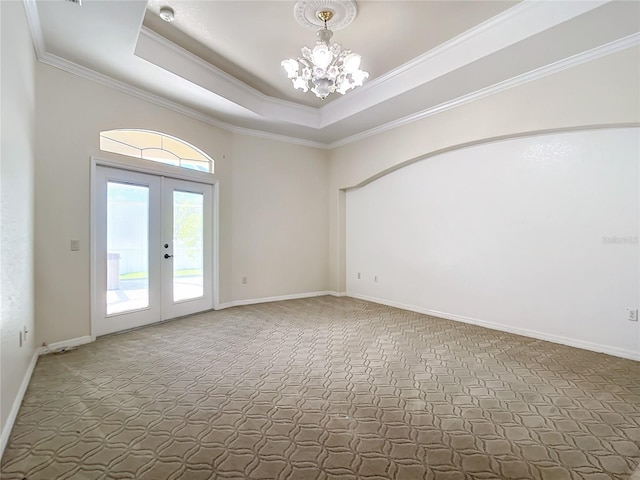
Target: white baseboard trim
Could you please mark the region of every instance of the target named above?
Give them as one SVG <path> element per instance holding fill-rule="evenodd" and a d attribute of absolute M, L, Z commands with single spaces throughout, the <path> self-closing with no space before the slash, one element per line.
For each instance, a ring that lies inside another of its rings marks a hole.
<path fill-rule="evenodd" d="M 347 296 L 358 299 L 402 309 L 436 317 L 452 320 L 496 330 L 560 344 L 568 346 L 628 359 L 640 361 L 640 352 L 636 352 L 607 345 L 584 341 L 562 336 L 547 333 L 483 320 L 429 309 L 420 307 L 354 293 L 347 292 Z"/>
<path fill-rule="evenodd" d="M 2 457 L 7 444 L 21 405 L 25 394 L 29 384 L 40 353 L 38 348 L 36 348 L 24 376 L 6 421 L 3 426 L 0 436 L 0 460 Z"/>
<path fill-rule="evenodd" d="M 326 293 L 328 294 L 328 295 L 336 297 L 345 297 L 349 295 L 346 292 L 330 291 Z"/>
<path fill-rule="evenodd" d="M 68 348 L 75 347 L 90 343 L 95 341 L 95 337 L 91 336 L 84 336 L 62 341 L 53 343 L 46 346 L 41 347 L 39 353 L 41 355 L 57 351 L 64 348 Z"/>
<path fill-rule="evenodd" d="M 65 347 L 75 347 L 95 341 L 95 338 L 90 336 L 84 336 L 60 342 L 53 343 L 46 346 L 38 347 L 35 350 L 26 372 L 21 383 L 13 404 L 6 421 L 2 429 L 0 436 L 0 460 L 2 457 L 7 444 L 25 394 L 29 384 L 39 356 L 48 353 L 60 350 Z"/>
<path fill-rule="evenodd" d="M 215 306 L 213 310 L 220 310 L 233 307 L 263 303 L 273 302 L 297 299 L 309 298 L 321 296 L 331 295 L 336 292 L 324 291 L 318 291 L 314 292 L 311 292 L 278 296 L 239 300 L 229 302 L 221 303 Z"/>

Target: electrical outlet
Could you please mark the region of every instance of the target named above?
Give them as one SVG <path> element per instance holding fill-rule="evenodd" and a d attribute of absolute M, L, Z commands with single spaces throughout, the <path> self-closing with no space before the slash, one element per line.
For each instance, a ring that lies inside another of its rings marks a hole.
<path fill-rule="evenodd" d="M 245 276 L 243 276 L 241 280 L 241 284 L 246 285 L 248 284 L 248 278 Z"/>
<path fill-rule="evenodd" d="M 378 275 L 374 276 L 374 282 L 377 283 L 378 281 L 378 276 L 376 276 Z"/>
<path fill-rule="evenodd" d="M 357 274 L 357 279 L 360 280 L 361 278 L 361 274 L 359 271 Z"/>
<path fill-rule="evenodd" d="M 629 307 L 628 309 L 627 307 L 628 317 L 627 316 L 628 321 L 638 322 L 638 309 L 633 309 Z"/>
<path fill-rule="evenodd" d="M 80 249 L 80 245 L 79 240 L 72 240 L 74 239 L 70 240 L 70 250 L 73 251 L 79 251 Z"/>

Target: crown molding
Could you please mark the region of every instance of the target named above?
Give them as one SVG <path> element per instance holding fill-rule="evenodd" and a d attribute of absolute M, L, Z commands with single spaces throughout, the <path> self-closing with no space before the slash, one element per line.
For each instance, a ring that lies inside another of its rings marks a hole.
<path fill-rule="evenodd" d="M 279 134 L 274 134 L 260 130 L 239 127 L 220 120 L 214 117 L 165 98 L 159 95 L 154 94 L 120 81 L 47 52 L 42 32 L 39 14 L 37 9 L 36 0 L 23 0 L 28 24 L 38 61 L 102 85 L 181 114 L 229 132 L 273 140 L 292 144 L 324 149 L 328 148 L 328 144 Z M 258 93 L 266 98 L 266 103 L 271 103 L 271 97 Z M 291 103 L 296 107 L 311 108 L 303 106 Z M 233 80 L 246 86 L 246 85 L 230 76 Z M 212 68 L 216 68 L 208 64 Z"/>
<path fill-rule="evenodd" d="M 640 44 L 640 33 L 636 33 L 493 85 L 456 98 L 438 105 L 331 143 L 318 142 L 260 130 L 240 127 L 220 120 L 215 117 L 149 92 L 77 64 L 47 52 L 43 36 L 35 0 L 24 0 L 26 14 L 37 57 L 41 62 L 124 93 L 227 131 L 239 134 L 269 139 L 276 141 L 322 149 L 331 149 L 346 145 L 414 122 L 442 112 L 579 65 L 626 49 Z M 267 96 L 223 72 L 186 51 L 186 54 L 200 61 L 207 70 L 214 69 L 228 77 L 224 80 L 237 87 L 250 90 L 248 94 L 263 103 L 260 110 L 270 118 L 289 123 L 295 123 L 291 117 L 284 119 L 277 118 L 292 110 L 302 116 L 319 115 L 335 103 L 347 100 L 351 97 L 375 87 L 376 82 L 386 82 L 399 77 L 405 70 L 412 71 L 427 59 L 435 55 L 440 55 L 447 49 L 443 46 L 444 51 L 436 52 L 432 51 L 367 84 L 349 95 L 318 109 L 301 105 Z M 455 45 L 467 40 L 467 33 L 477 30 L 492 30 L 494 24 L 507 21 L 507 16 L 520 15 L 527 11 L 535 10 L 537 5 L 550 2 L 537 2 L 526 0 L 517 6 L 452 40 Z M 157 36 L 159 41 L 169 43 L 165 47 L 179 49 L 174 51 L 178 54 L 181 48 L 143 27 L 140 34 L 148 37 Z M 598 6 L 605 2 L 600 1 L 587 3 Z M 565 2 L 568 4 L 588 2 Z"/>
<path fill-rule="evenodd" d="M 40 59 L 45 55 L 46 51 L 44 39 L 42 33 L 42 29 L 40 19 L 35 0 L 24 0 L 23 3 L 32 39 L 36 53 L 37 58 Z"/>
<path fill-rule="evenodd" d="M 258 115 L 265 119 L 320 129 L 344 120 L 367 109 L 505 48 L 536 34 L 560 24 L 605 4 L 611 0 L 595 0 L 587 2 L 543 2 L 536 0 L 525 0 L 520 3 L 410 61 L 386 74 L 319 108 L 310 107 L 265 95 L 145 27 L 141 29 L 135 54 Z"/>
<path fill-rule="evenodd" d="M 320 128 L 318 109 L 269 96 L 264 94 L 181 47 L 143 26 L 140 32 L 134 53 L 138 57 L 148 61 L 183 78 L 264 118 L 299 125 L 316 129 Z"/>
<path fill-rule="evenodd" d="M 294 137 L 246 128 L 234 126 L 229 130 L 236 134 L 240 134 L 255 137 L 278 141 L 291 144 L 311 147 L 321 149 L 328 150 L 330 149 L 330 145 L 326 143 L 312 141 L 301 138 Z"/>
<path fill-rule="evenodd" d="M 340 147 L 414 122 L 456 107 L 508 90 L 562 71 L 624 50 L 635 46 L 640 45 L 640 32 L 622 38 L 531 71 L 468 94 L 456 98 L 438 105 L 379 126 L 328 144 L 329 149 Z"/>
<path fill-rule="evenodd" d="M 534 0 L 524 0 L 518 4 L 406 63 L 382 76 L 374 79 L 350 93 L 322 107 L 321 112 L 321 128 L 330 125 L 426 83 L 532 36 L 592 10 L 609 2 L 611 0 L 599 0 L 587 2 L 549 2 Z"/>
<path fill-rule="evenodd" d="M 49 53 L 45 53 L 37 59 L 43 63 L 94 82 L 167 109 L 229 132 L 270 139 L 291 144 L 302 145 L 318 148 L 327 148 L 327 144 L 289 136 L 271 133 L 263 131 L 239 127 L 228 123 L 178 103 L 112 78 Z"/>
<path fill-rule="evenodd" d="M 173 101 L 118 80 L 67 60 L 50 53 L 46 53 L 37 59 L 43 63 L 55 67 L 67 72 L 140 99 L 174 111 L 204 122 L 213 126 L 227 130 L 231 130 L 234 126 L 232 125 Z"/>

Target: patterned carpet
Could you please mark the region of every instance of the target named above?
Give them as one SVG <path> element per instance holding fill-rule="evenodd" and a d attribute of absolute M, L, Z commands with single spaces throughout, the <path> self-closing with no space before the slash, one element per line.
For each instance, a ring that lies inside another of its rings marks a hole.
<path fill-rule="evenodd" d="M 98 340 L 73 352 L 40 357 L 2 462 L 2 479 L 151 479 L 155 480 L 248 479 L 497 479 L 602 480 L 628 478 L 640 459 L 640 363 L 634 362 L 346 298 L 322 297 L 234 308 L 207 313 Z"/>

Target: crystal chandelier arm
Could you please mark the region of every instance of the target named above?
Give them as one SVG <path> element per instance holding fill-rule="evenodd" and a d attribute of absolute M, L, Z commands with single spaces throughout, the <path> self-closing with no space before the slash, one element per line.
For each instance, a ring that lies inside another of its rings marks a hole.
<path fill-rule="evenodd" d="M 296 60 L 292 59 L 288 59 L 281 62 L 281 66 L 284 68 L 287 73 L 288 78 L 293 78 L 298 75 L 299 65 L 299 64 Z"/>

